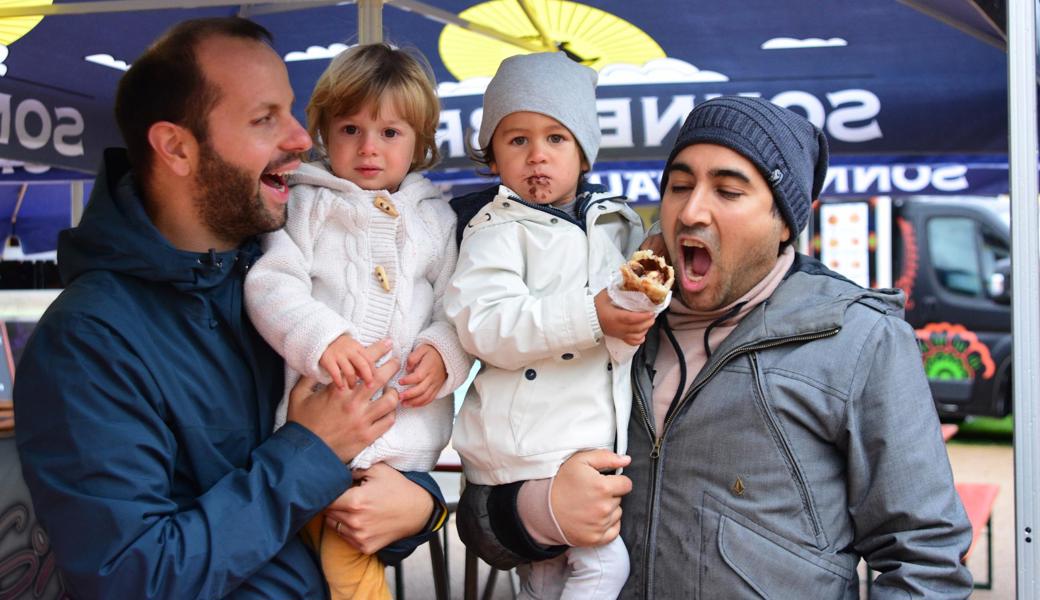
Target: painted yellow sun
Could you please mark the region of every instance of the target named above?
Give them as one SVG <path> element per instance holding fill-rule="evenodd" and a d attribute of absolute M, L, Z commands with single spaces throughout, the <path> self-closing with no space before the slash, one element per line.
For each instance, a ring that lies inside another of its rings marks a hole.
<path fill-rule="evenodd" d="M 0 44 L 6 45 L 10 45 L 34 28 L 42 19 L 42 16 L 30 16 L 28 17 L 13 17 L 0 19 Z M 7 8 L 16 7 L 49 5 L 53 4 L 52 0 L 0 0 L 0 7 Z"/>
<path fill-rule="evenodd" d="M 652 59 L 666 58 L 665 53 L 652 38 L 636 26 L 608 12 L 582 4 L 565 0 L 530 0 L 526 2 L 553 46 L 545 45 L 539 32 L 517 0 L 491 0 L 462 11 L 459 16 L 466 20 L 543 46 L 541 51 L 565 50 L 585 64 L 597 70 L 607 65 L 619 63 L 641 65 Z M 442 31 L 439 42 L 440 56 L 448 71 L 460 81 L 474 77 L 492 77 L 504 58 L 532 51 L 449 24 Z"/>

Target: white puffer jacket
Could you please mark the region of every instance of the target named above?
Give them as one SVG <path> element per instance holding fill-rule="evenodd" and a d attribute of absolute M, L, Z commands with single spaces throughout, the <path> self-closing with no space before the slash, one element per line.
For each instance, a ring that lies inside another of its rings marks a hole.
<path fill-rule="evenodd" d="M 317 364 L 331 341 L 346 333 L 365 346 L 388 337 L 403 368 L 390 382 L 393 386 L 404 373 L 405 358 L 418 344 L 426 343 L 438 349 L 449 376 L 432 403 L 419 408 L 399 407 L 393 428 L 355 458 L 351 467 L 366 467 L 381 460 L 400 470 L 430 471 L 450 437 L 454 405 L 451 393 L 465 381 L 473 361 L 461 347 L 452 324 L 444 314 L 441 299 L 456 265 L 455 215 L 441 193 L 425 176 L 409 173 L 396 193 L 364 190 L 313 163 L 302 165 L 292 179 L 293 188 L 286 228 L 264 236 L 264 253 L 246 278 L 246 301 L 250 316 L 258 331 L 286 360 L 286 392 L 276 414 L 276 427 L 286 422 L 287 394 L 301 373 L 328 383 L 330 377 Z M 389 289 L 385 289 L 375 272 L 378 265 L 386 275 Z"/>
<path fill-rule="evenodd" d="M 445 311 L 455 322 L 462 345 L 483 363 L 456 419 L 453 446 L 460 453 L 467 481 L 489 485 L 553 476 L 562 462 L 577 450 L 615 447 L 624 453 L 631 398 L 629 363 L 611 363 L 592 299 L 643 240 L 641 220 L 619 197 L 592 194 L 583 201 L 579 210 L 585 230 L 559 210 L 525 203 L 503 185 L 496 196 L 466 226 L 459 254 L 459 261 L 445 297 Z"/>

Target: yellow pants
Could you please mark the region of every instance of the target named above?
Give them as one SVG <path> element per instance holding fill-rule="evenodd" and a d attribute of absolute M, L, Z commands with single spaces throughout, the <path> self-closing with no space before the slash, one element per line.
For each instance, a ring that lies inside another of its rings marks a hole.
<path fill-rule="evenodd" d="M 392 596 L 386 580 L 385 567 L 375 555 L 366 555 L 339 536 L 334 529 L 326 526 L 323 514 L 319 514 L 304 527 L 302 534 L 305 541 L 319 553 L 323 572 L 329 587 L 332 600 L 391 600 Z"/>

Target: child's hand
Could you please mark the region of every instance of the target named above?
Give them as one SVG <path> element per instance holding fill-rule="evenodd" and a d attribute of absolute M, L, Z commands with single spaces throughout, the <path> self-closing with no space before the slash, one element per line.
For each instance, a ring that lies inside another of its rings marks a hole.
<path fill-rule="evenodd" d="M 446 367 L 440 354 L 435 348 L 427 344 L 420 344 L 409 355 L 406 361 L 406 370 L 408 374 L 398 381 L 402 386 L 411 385 L 412 387 L 403 390 L 400 394 L 401 405 L 412 407 L 424 406 L 433 400 L 447 379 Z"/>
<path fill-rule="evenodd" d="M 356 381 L 360 379 L 370 388 L 374 386 L 374 379 L 373 374 L 375 367 L 374 363 L 367 357 L 363 347 L 349 335 L 343 334 L 334 340 L 326 349 L 319 360 L 319 366 L 329 374 L 336 386 L 342 389 L 354 386 Z"/>
<path fill-rule="evenodd" d="M 611 301 L 605 288 L 597 294 L 594 300 L 600 326 L 605 335 L 620 339 L 630 346 L 637 346 L 643 343 L 647 332 L 654 322 L 656 315 L 652 312 L 633 312 L 617 307 Z"/>

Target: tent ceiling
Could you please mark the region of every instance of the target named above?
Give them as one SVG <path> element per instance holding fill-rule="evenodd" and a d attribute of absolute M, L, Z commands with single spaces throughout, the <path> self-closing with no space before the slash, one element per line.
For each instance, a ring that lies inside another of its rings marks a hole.
<path fill-rule="evenodd" d="M 601 121 L 605 137 L 601 157 L 606 160 L 661 159 L 686 111 L 695 103 L 716 94 L 759 94 L 804 113 L 826 130 L 836 154 L 919 155 L 940 153 L 999 154 L 1006 151 L 1006 58 L 1001 51 L 902 4 L 885 0 L 839 0 L 823 11 L 812 0 L 746 0 L 722 3 L 705 0 L 660 0 L 649 4 L 618 0 L 603 0 L 593 6 L 558 0 L 388 0 L 379 14 L 387 40 L 419 48 L 429 59 L 443 91 L 442 139 L 447 166 L 467 166 L 463 142 L 479 113 L 481 87 L 472 83 L 490 75 L 503 55 L 551 46 L 563 47 L 600 68 Z M 364 0 L 349 6 L 325 2 L 231 3 L 214 0 L 109 0 L 53 3 L 40 23 L 8 44 L 0 82 L 0 157 L 90 171 L 96 168 L 101 148 L 120 143 L 111 119 L 112 96 L 122 70 L 170 24 L 189 17 L 244 14 L 273 31 L 276 50 L 287 59 L 301 117 L 303 101 L 334 50 L 358 40 L 359 15 L 378 1 Z M 487 35 L 470 35 L 462 29 L 484 28 Z M 25 9 L 4 7 L 1 16 Z M 966 0 L 944 0 L 943 4 L 965 4 Z"/>

